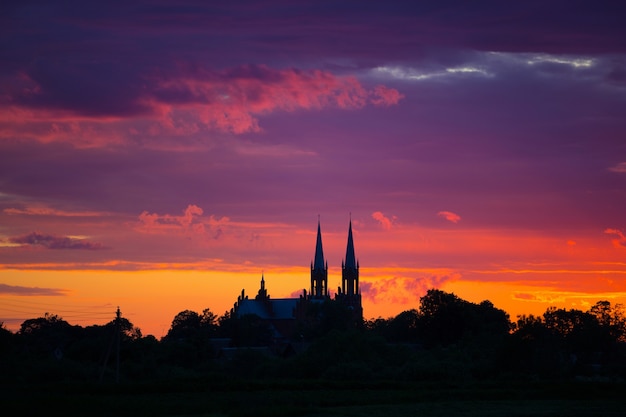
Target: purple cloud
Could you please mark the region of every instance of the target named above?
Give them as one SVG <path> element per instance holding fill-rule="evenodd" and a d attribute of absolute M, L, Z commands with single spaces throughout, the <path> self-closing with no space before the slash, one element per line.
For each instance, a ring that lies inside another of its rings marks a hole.
<path fill-rule="evenodd" d="M 140 0 L 115 5 L 84 3 L 74 5 L 14 2 L 0 14 L 0 24 L 12 47 L 0 48 L 0 222 L 16 244 L 74 251 L 37 253 L 41 261 L 59 262 L 61 257 L 90 257 L 90 261 L 132 262 L 153 257 L 195 260 L 209 254 L 197 244 L 211 245 L 210 256 L 255 261 L 259 253 L 239 244 L 239 255 L 223 248 L 229 239 L 256 236 L 255 245 L 266 244 L 264 256 L 291 263 L 266 229 L 240 230 L 238 225 L 250 223 L 286 224 L 305 231 L 320 211 L 326 230 L 342 230 L 348 212 L 365 214 L 364 226 L 383 225 L 391 236 L 407 227 L 440 228 L 446 225 L 433 214 L 450 207 L 455 211 L 439 214 L 450 221 L 463 214 L 458 229 L 542 230 L 547 234 L 571 230 L 604 230 L 609 225 L 623 229 L 624 131 L 623 102 L 626 26 L 614 6 L 565 1 L 516 3 L 487 1 L 400 2 L 322 1 L 294 6 L 284 0 L 230 2 L 149 2 Z M 63 235 L 63 230 L 79 230 L 112 243 L 116 250 L 104 252 L 100 244 Z M 191 202 L 229 224 L 217 224 L 201 213 L 179 212 Z M 32 254 L 6 247 L 0 250 L 8 261 L 20 256 L 25 264 Z M 397 248 L 373 251 L 369 256 L 396 262 Z M 461 263 L 444 254 L 433 264 L 446 266 Z M 154 239 L 149 233 L 167 233 L 182 240 Z M 410 260 L 426 262 L 420 253 L 410 253 Z M 50 235 L 23 233 L 34 230 L 49 230 Z M 369 291 L 387 291 L 382 283 Z M 430 238 L 427 230 L 415 240 Z M 198 234 L 214 238 L 193 240 Z"/>
<path fill-rule="evenodd" d="M 534 301 L 538 300 L 538 297 L 532 294 L 526 293 L 516 293 L 512 296 L 516 299 L 527 301 Z"/>
<path fill-rule="evenodd" d="M 29 296 L 66 296 L 69 290 L 54 288 L 26 287 L 24 286 L 14 286 L 0 283 L 0 294 L 6 295 Z"/>
<path fill-rule="evenodd" d="M 26 235 L 8 238 L 10 243 L 28 246 L 40 246 L 49 249 L 91 250 L 96 250 L 105 249 L 105 247 L 99 243 L 91 242 L 83 239 L 79 239 L 70 237 L 49 235 L 42 234 L 37 232 L 34 232 Z"/>

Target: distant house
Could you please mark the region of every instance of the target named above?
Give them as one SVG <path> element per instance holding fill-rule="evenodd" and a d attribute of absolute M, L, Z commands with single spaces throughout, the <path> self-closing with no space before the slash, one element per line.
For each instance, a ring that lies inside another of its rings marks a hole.
<path fill-rule="evenodd" d="M 310 292 L 305 291 L 297 298 L 271 298 L 265 287 L 265 279 L 262 275 L 258 292 L 254 299 L 250 299 L 243 289 L 231 312 L 231 316 L 240 318 L 249 315 L 255 315 L 269 326 L 274 340 L 278 342 L 297 338 L 296 334 L 298 323 L 305 319 L 308 309 L 314 304 L 321 304 L 330 299 L 327 286 L 328 280 L 328 266 L 324 257 L 320 224 L 318 220 L 317 236 L 314 260 L 311 264 Z M 335 301 L 349 308 L 353 313 L 356 320 L 362 320 L 363 315 L 359 285 L 359 264 L 356 260 L 351 222 L 349 224 L 347 247 L 345 258 L 342 262 L 342 285 L 335 296 Z"/>

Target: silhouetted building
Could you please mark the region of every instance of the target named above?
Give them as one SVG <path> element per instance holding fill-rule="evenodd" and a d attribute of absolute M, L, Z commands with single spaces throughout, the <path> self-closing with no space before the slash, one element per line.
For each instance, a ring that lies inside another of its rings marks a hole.
<path fill-rule="evenodd" d="M 312 304 L 321 304 L 331 299 L 328 290 L 328 264 L 324 257 L 320 222 L 318 221 L 317 235 L 314 258 L 311 263 L 310 292 L 304 290 L 299 298 L 282 298 L 274 299 L 270 297 L 265 286 L 264 273 L 262 276 L 258 292 L 254 299 L 250 299 L 243 289 L 231 312 L 231 316 L 240 318 L 249 315 L 255 315 L 270 326 L 274 339 L 292 338 L 297 328 L 298 322 L 304 320 Z M 345 260 L 342 261 L 342 285 L 338 289 L 334 302 L 340 303 L 351 311 L 355 322 L 361 322 L 363 315 L 359 285 L 359 264 L 355 255 L 351 220 L 350 219 Z"/>

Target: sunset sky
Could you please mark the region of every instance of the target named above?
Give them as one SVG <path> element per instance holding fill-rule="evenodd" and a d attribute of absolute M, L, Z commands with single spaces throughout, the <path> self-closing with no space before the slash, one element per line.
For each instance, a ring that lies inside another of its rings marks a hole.
<path fill-rule="evenodd" d="M 319 214 L 331 291 L 339 286 L 350 218 L 360 270 L 365 318 L 390 317 L 418 305 L 427 288 L 439 288 L 476 303 L 488 299 L 511 315 L 540 314 L 550 305 L 586 310 L 599 299 L 626 304 L 626 12 L 620 2 L 586 1 L 306 1 L 88 1 L 5 1 L 0 8 L 0 322 L 13 331 L 26 319 L 52 313 L 81 326 L 112 321 L 116 308 L 145 334 L 164 335 L 177 312 L 208 308 L 219 315 L 230 309 L 243 288 L 254 296 L 263 273 L 272 298 L 291 297 L 308 287 Z"/>

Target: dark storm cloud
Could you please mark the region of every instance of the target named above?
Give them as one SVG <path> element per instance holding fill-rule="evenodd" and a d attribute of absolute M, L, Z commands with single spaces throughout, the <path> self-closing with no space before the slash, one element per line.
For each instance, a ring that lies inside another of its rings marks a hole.
<path fill-rule="evenodd" d="M 295 4 L 287 1 L 218 3 L 195 1 L 171 3 L 167 2 L 130 1 L 109 3 L 41 2 L 15 2 L 4 7 L 1 20 L 4 35 L 0 41 L 0 58 L 4 64 L 4 72 L 26 74 L 42 89 L 36 97 L 16 96 L 13 101 L 27 105 L 71 108 L 84 114 L 116 115 L 146 111 L 136 99 L 146 84 L 145 77 L 155 72 L 168 73 L 184 62 L 211 67 L 233 67 L 251 62 L 277 63 L 277 58 L 284 61 L 309 59 L 309 65 L 322 59 L 328 65 L 338 58 L 366 63 L 382 59 L 394 61 L 419 60 L 429 56 L 437 48 L 495 51 L 567 53 L 609 53 L 626 51 L 625 12 L 619 2 L 558 1 L 503 2 L 495 1 L 462 2 L 458 1 L 428 2 L 396 2 L 326 1 Z"/>
<path fill-rule="evenodd" d="M 74 62 L 64 59 L 60 62 L 56 60 L 40 59 L 21 69 L 36 87 L 36 91 L 24 91 L 11 97 L 12 104 L 33 108 L 71 110 L 78 114 L 86 116 L 122 116 L 126 117 L 149 112 L 148 108 L 138 102 L 142 85 L 142 80 L 121 62 Z"/>
<path fill-rule="evenodd" d="M 626 59 L 622 58 L 623 59 L 613 59 L 610 63 L 609 72 L 605 75 L 608 82 L 621 87 L 626 87 Z"/>
<path fill-rule="evenodd" d="M 221 75 L 238 79 L 244 76 L 271 83 L 281 73 L 264 70 L 262 66 L 241 66 L 253 62 L 261 62 L 277 67 L 292 66 L 296 61 L 305 68 L 317 65 L 347 71 L 357 65 L 367 68 L 384 60 L 394 62 L 444 62 L 458 50 L 570 53 L 605 53 L 626 51 L 625 13 L 620 13 L 620 6 L 579 1 L 536 1 L 515 3 L 492 1 L 467 2 L 447 1 L 432 3 L 333 1 L 295 3 L 284 1 L 259 2 L 253 1 L 222 3 L 190 1 L 176 3 L 139 1 L 105 3 L 77 2 L 11 2 L 4 6 L 1 20 L 0 61 L 4 62 L 0 75 L 0 103 L 34 109 L 63 110 L 87 117 L 127 117 L 155 112 L 145 98 L 153 97 L 171 103 L 187 103 L 202 99 L 187 89 L 164 89 L 158 80 L 223 68 L 235 68 Z M 607 77 L 614 82 L 623 84 L 623 66 L 617 66 Z"/>

